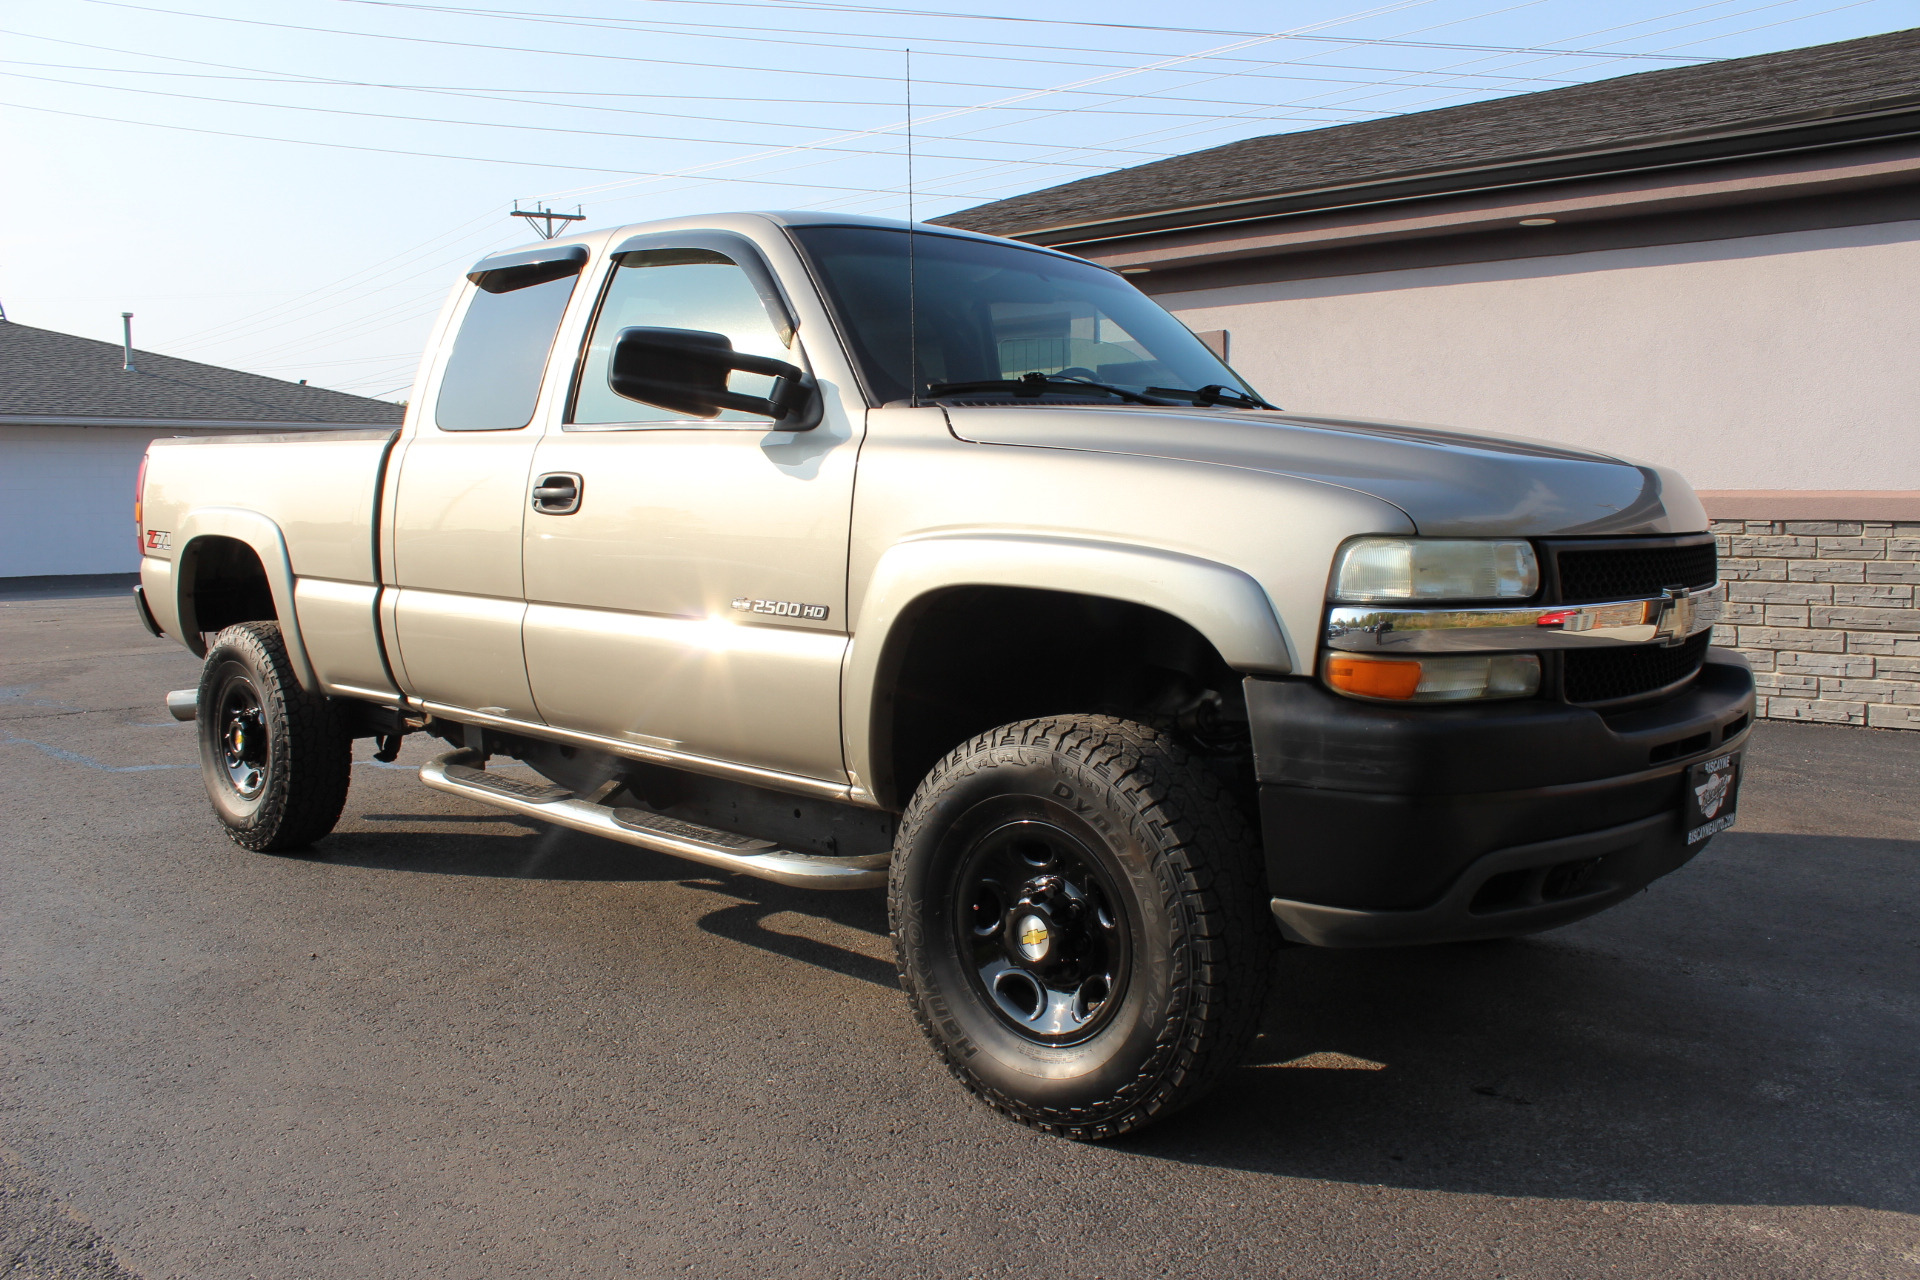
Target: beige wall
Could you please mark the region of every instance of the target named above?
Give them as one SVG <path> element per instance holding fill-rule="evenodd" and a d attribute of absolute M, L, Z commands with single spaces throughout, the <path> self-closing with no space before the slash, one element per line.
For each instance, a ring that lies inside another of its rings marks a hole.
<path fill-rule="evenodd" d="M 1701 489 L 1920 489 L 1920 220 L 1707 242 L 1415 269 L 1156 295 L 1193 329 L 1231 331 L 1232 361 L 1265 395 L 1290 409 L 1437 422 L 1580 444 L 1676 467 Z"/>

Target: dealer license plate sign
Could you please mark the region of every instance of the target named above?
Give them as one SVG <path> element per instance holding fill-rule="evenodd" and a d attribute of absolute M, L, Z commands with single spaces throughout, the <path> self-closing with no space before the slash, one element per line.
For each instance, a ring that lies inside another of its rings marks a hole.
<path fill-rule="evenodd" d="M 1740 752 L 1733 752 L 1706 760 L 1689 767 L 1682 805 L 1683 828 L 1686 832 L 1686 843 L 1691 846 L 1731 827 L 1734 823 L 1741 762 Z"/>

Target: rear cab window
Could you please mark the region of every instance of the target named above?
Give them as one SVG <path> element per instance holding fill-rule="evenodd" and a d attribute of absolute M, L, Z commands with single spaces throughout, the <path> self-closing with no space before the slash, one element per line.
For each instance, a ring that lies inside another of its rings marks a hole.
<path fill-rule="evenodd" d="M 584 245 L 564 245 L 486 258 L 468 274 L 476 286 L 442 376 L 434 414 L 435 425 L 445 431 L 499 431 L 520 429 L 532 421 L 553 342 L 588 255 Z"/>

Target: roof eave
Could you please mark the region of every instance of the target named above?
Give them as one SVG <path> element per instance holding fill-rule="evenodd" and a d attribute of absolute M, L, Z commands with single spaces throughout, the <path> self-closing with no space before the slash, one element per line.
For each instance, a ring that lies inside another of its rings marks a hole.
<path fill-rule="evenodd" d="M 0 414 L 0 426 L 49 426 L 118 427 L 169 430 L 257 432 L 268 431 L 349 431 L 373 429 L 397 430 L 401 424 L 393 421 L 377 422 L 339 422 L 288 420 L 241 420 L 57 414 Z"/>
<path fill-rule="evenodd" d="M 1829 112 L 1798 116 L 1735 130 L 1644 139 L 1620 146 L 1505 159 L 1491 164 L 1383 176 L 1363 181 L 1266 196 L 1194 205 L 1142 214 L 997 233 L 1007 237 L 1049 246 L 1077 245 L 1356 206 L 1396 202 L 1631 172 L 1713 163 L 1802 150 L 1819 150 L 1920 135 L 1920 97 L 1905 96 L 1841 115 Z"/>

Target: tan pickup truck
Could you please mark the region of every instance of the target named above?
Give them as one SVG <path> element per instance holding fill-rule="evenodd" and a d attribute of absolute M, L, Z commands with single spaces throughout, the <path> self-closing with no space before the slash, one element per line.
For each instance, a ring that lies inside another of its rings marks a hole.
<path fill-rule="evenodd" d="M 1016 1120 L 1081 1139 L 1118 1135 L 1188 1103 L 1235 1063 L 1254 1034 L 1277 945 L 1345 947 L 1483 939 L 1550 929 L 1615 904 L 1684 863 L 1732 821 L 1754 683 L 1739 655 L 1707 645 L 1717 561 L 1700 502 L 1666 470 L 1538 441 L 1281 412 L 1184 327 L 1116 274 L 1061 253 L 948 229 L 821 214 L 761 214 L 674 220 L 557 239 L 475 263 L 438 320 L 400 431 L 155 441 L 138 490 L 142 619 L 207 659 L 200 687 L 168 696 L 175 715 L 198 722 L 205 781 L 218 820 L 247 849 L 300 849 L 327 835 L 343 809 L 355 738 L 390 760 L 410 732 L 445 740 L 422 781 L 482 804 L 784 885 L 888 890 L 900 976 L 921 1027 L 963 1085 Z M 504 757 L 545 780 L 487 768 Z"/>

